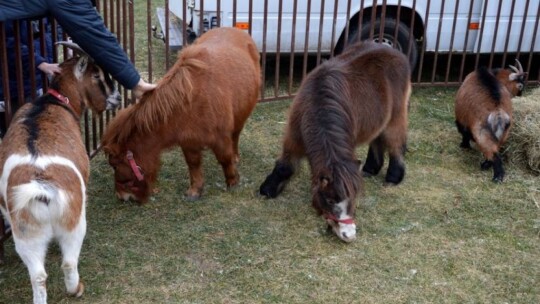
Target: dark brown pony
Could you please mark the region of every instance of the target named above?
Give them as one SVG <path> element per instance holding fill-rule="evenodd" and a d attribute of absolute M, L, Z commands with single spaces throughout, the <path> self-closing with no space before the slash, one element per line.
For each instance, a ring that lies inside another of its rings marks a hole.
<path fill-rule="evenodd" d="M 181 146 L 190 174 L 190 186 L 186 193 L 188 199 L 198 199 L 203 191 L 202 150 L 211 149 L 222 166 L 228 187 L 236 185 L 239 180 L 236 164 L 239 160 L 238 141 L 244 124 L 254 108 L 258 99 L 261 81 L 258 50 L 248 33 L 232 28 L 218 28 L 207 32 L 192 45 L 182 50 L 175 65 L 167 73 L 153 92 L 145 94 L 140 102 L 119 112 L 109 125 L 102 139 L 102 144 L 110 164 L 114 169 L 117 197 L 126 200 L 132 198 L 143 203 L 147 201 L 159 170 L 161 151 L 176 146 Z"/>
<path fill-rule="evenodd" d="M 312 204 L 319 214 L 323 215 L 338 237 L 347 242 L 354 240 L 356 235 L 356 226 L 354 222 L 355 199 L 361 187 L 360 161 L 355 157 L 355 146 L 364 143 L 370 143 L 368 155 L 363 170 L 366 175 L 377 175 L 383 165 L 385 151 L 388 151 L 390 160 L 386 176 L 386 183 L 397 184 L 401 182 L 405 174 L 404 155 L 407 133 L 407 106 L 411 90 L 409 65 L 407 59 L 398 51 L 378 44 L 365 42 L 352 45 L 342 54 L 327 61 L 312 71 L 303 82 L 295 99 L 292 104 L 284 137 L 282 153 L 273 170 L 260 187 L 260 194 L 273 198 L 280 194 L 287 182 L 295 172 L 299 162 L 305 155 L 308 159 L 312 175 Z"/>

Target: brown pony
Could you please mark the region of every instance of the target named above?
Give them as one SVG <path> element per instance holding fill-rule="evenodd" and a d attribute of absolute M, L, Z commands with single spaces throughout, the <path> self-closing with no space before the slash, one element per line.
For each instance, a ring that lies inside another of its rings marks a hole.
<path fill-rule="evenodd" d="M 85 55 L 69 59 L 61 64 L 62 72 L 54 78 L 48 91 L 34 102 L 26 104 L 18 110 L 0 146 L 0 208 L 11 225 L 16 250 L 28 269 L 32 286 L 34 303 L 47 303 L 45 260 L 48 244 L 54 240 L 58 241 L 63 257 L 61 266 L 63 271 L 66 290 L 71 295 L 79 297 L 83 294 L 84 286 L 79 277 L 78 260 L 86 230 L 86 187 L 89 175 L 89 161 L 80 130 L 80 118 L 87 106 L 98 113 L 115 107 L 119 104 L 119 95 L 110 77 L 106 74 Z"/>
<path fill-rule="evenodd" d="M 367 159 L 363 169 L 365 175 L 377 175 L 383 165 L 384 152 L 388 151 L 390 160 L 386 177 L 386 183 L 397 184 L 401 182 L 405 173 L 403 157 L 406 143 L 407 131 L 407 105 L 411 90 L 409 61 L 399 51 L 374 43 L 362 42 L 349 46 L 344 53 L 325 62 L 312 71 L 303 82 L 291 106 L 283 143 L 282 153 L 273 170 L 260 187 L 260 194 L 273 198 L 280 194 L 287 182 L 294 173 L 301 158 L 307 156 L 312 174 L 312 204 L 319 214 L 323 215 L 338 237 L 347 242 L 354 240 L 356 236 L 356 226 L 354 222 L 355 199 L 361 187 L 360 161 L 355 157 L 355 146 L 364 143 L 370 143 Z"/>
<path fill-rule="evenodd" d="M 248 33 L 232 28 L 218 28 L 207 32 L 192 45 L 182 50 L 175 65 L 167 73 L 153 92 L 145 94 L 140 102 L 119 112 L 109 125 L 102 139 L 102 144 L 110 165 L 114 168 L 115 187 L 117 196 L 125 201 L 132 198 L 142 203 L 146 202 L 151 192 L 152 184 L 156 181 L 160 163 L 160 155 L 163 150 L 177 145 L 181 147 L 190 172 L 190 186 L 186 193 L 188 199 L 198 199 L 203 191 L 202 151 L 208 148 L 212 150 L 223 169 L 228 188 L 235 185 L 240 181 L 236 166 L 239 160 L 238 141 L 245 122 L 256 105 L 261 83 L 259 56 L 255 45 Z"/>

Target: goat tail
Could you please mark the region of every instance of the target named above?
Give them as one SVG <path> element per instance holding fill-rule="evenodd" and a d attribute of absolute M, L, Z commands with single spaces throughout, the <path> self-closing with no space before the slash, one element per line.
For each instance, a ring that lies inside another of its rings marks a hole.
<path fill-rule="evenodd" d="M 47 183 L 34 180 L 27 183 L 18 185 L 12 188 L 12 200 L 13 204 L 10 212 L 15 213 L 25 210 L 36 220 L 41 223 L 49 221 L 53 218 L 59 217 L 63 212 L 64 206 L 66 206 L 67 202 L 65 195 L 55 187 Z"/>
<path fill-rule="evenodd" d="M 511 118 L 509 114 L 502 110 L 498 110 L 490 113 L 487 119 L 487 123 L 492 134 L 499 142 L 509 127 L 511 122 Z"/>

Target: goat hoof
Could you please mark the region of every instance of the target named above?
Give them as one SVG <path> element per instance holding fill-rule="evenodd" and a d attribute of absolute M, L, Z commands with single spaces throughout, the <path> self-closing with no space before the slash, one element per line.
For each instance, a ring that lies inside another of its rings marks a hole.
<path fill-rule="evenodd" d="M 78 298 L 82 296 L 84 292 L 84 285 L 82 281 L 79 281 L 77 288 L 74 293 L 69 294 L 74 297 Z"/>
<path fill-rule="evenodd" d="M 486 170 L 490 169 L 492 166 L 492 162 L 488 160 L 485 160 L 485 161 L 481 163 L 481 170 L 485 171 Z"/>
<path fill-rule="evenodd" d="M 498 177 L 493 177 L 492 181 L 495 183 L 502 183 L 503 181 L 503 176 L 496 176 Z"/>

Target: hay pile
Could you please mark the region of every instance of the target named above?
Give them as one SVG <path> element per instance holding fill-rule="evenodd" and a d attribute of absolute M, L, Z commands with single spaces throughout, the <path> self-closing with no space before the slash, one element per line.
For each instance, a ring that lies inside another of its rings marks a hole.
<path fill-rule="evenodd" d="M 540 88 L 536 88 L 526 94 L 522 97 L 517 97 L 513 98 L 514 124 L 507 143 L 507 147 L 505 152 L 509 157 L 510 161 L 517 164 L 524 164 L 536 173 L 540 175 Z"/>

